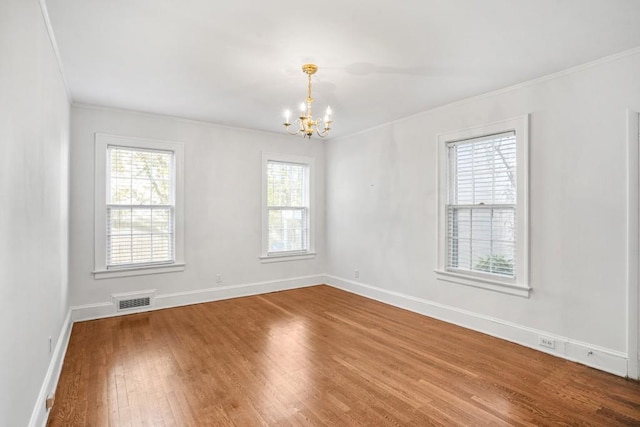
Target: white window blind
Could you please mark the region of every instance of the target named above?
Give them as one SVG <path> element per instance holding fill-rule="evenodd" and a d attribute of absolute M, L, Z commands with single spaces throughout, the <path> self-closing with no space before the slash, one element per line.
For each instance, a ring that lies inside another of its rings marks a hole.
<path fill-rule="evenodd" d="M 127 147 L 107 146 L 107 153 L 106 260 L 106 268 L 167 263 L 174 262 L 174 242 L 175 178 L 174 153 L 170 151 L 143 149 L 135 149 Z"/>
<path fill-rule="evenodd" d="M 446 207 L 447 217 L 447 269 L 470 271 L 505 276 L 511 278 L 515 278 L 516 248 L 516 202 L 517 198 L 516 173 L 516 136 L 514 131 L 447 143 L 448 154 L 449 186 L 448 203 Z"/>
<path fill-rule="evenodd" d="M 267 190 L 267 212 L 268 234 L 267 250 L 269 254 L 275 254 L 305 252 L 309 251 L 309 165 L 275 161 L 269 160 L 267 164 L 266 180 Z"/>

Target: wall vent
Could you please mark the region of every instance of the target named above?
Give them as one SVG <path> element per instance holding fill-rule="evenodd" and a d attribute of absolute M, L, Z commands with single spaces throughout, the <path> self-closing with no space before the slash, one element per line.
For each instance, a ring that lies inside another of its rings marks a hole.
<path fill-rule="evenodd" d="M 133 311 L 152 307 L 154 302 L 155 290 L 151 290 L 151 291 L 135 292 L 119 294 L 114 294 L 112 295 L 117 311 Z"/>
<path fill-rule="evenodd" d="M 144 307 L 150 306 L 150 297 L 146 297 L 142 298 L 138 298 L 122 300 L 119 300 L 118 311 L 126 310 L 135 308 Z"/>

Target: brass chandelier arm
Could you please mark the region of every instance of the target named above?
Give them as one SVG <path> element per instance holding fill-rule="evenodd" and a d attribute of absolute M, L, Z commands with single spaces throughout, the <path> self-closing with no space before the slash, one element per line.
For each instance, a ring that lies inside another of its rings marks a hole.
<path fill-rule="evenodd" d="M 291 123 L 285 123 L 285 129 L 288 134 L 292 135 L 296 135 L 300 133 L 301 129 L 299 129 L 295 131 L 292 132 L 290 128 L 291 127 Z"/>
<path fill-rule="evenodd" d="M 323 138 L 329 133 L 330 129 L 330 127 L 325 127 L 323 131 L 321 131 L 318 129 L 316 129 L 316 132 L 319 137 Z"/>

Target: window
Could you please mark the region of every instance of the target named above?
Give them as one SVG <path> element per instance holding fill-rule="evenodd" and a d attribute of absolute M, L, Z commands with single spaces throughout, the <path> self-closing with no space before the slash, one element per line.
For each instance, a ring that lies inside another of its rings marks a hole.
<path fill-rule="evenodd" d="M 439 137 L 440 161 L 440 201 L 439 240 L 440 258 L 437 273 L 439 279 L 491 289 L 528 297 L 527 220 L 527 117 L 505 121 L 469 130 L 449 133 Z"/>
<path fill-rule="evenodd" d="M 182 148 L 180 144 L 96 134 L 96 213 L 95 224 L 96 246 L 95 274 L 97 278 L 183 270 L 182 253 Z"/>
<path fill-rule="evenodd" d="M 447 270 L 476 271 L 514 278 L 513 267 L 515 260 L 516 159 L 515 132 L 511 131 L 506 133 L 475 138 L 447 143 L 449 178 L 447 213 L 447 235 L 448 245 Z"/>
<path fill-rule="evenodd" d="M 174 155 L 173 151 L 132 149 L 128 147 L 107 146 L 107 195 L 106 199 L 107 225 L 106 264 L 108 268 L 112 267 L 159 263 L 172 263 L 174 259 L 174 235 L 173 231 L 174 213 Z"/>
<path fill-rule="evenodd" d="M 312 174 L 312 159 L 306 157 L 263 154 L 263 233 L 262 256 L 263 262 L 308 258 L 314 255 L 313 251 L 312 202 L 311 192 Z"/>

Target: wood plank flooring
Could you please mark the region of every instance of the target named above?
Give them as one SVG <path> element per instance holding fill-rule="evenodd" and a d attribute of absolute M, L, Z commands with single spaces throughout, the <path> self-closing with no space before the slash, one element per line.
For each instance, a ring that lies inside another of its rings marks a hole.
<path fill-rule="evenodd" d="M 640 425 L 640 384 L 501 340 L 325 286 L 308 288 L 79 323 L 74 326 L 49 422 L 49 426 L 142 426 L 365 425 L 369 426 L 440 425 L 482 426 L 487 425 Z"/>

